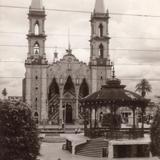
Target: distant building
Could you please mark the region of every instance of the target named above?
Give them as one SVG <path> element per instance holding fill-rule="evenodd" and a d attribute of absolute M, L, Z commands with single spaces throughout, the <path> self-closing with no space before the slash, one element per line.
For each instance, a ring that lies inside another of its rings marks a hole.
<path fill-rule="evenodd" d="M 90 51 L 90 60 L 88 64 L 80 61 L 75 57 L 69 44 L 68 48 L 66 51 L 66 53 L 62 59 L 58 61 L 53 61 L 53 63 L 49 64 L 46 58 L 45 47 L 46 36 L 44 27 L 45 25 L 46 14 L 43 6 L 41 0 L 32 0 L 28 16 L 30 25 L 29 32 L 27 36 L 28 42 L 28 51 L 27 58 L 25 62 L 26 73 L 25 74 L 25 78 L 23 81 L 23 100 L 27 103 L 32 106 L 33 115 L 37 118 L 38 116 L 38 121 L 42 122 L 46 121 L 51 124 L 74 124 L 81 123 L 82 118 L 81 109 L 79 103 L 79 99 L 88 95 L 98 90 L 105 84 L 107 80 L 111 78 L 111 74 L 112 64 L 110 60 L 109 51 L 109 42 L 110 38 L 108 33 L 109 13 L 105 11 L 104 3 L 103 0 L 96 0 L 95 8 L 91 16 L 91 28 Z"/>

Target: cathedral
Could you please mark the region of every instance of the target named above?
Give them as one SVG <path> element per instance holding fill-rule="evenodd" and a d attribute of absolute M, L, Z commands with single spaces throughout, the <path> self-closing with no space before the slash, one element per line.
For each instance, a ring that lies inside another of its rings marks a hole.
<path fill-rule="evenodd" d="M 84 97 L 92 93 L 101 89 L 101 86 L 105 84 L 107 80 L 111 78 L 112 62 L 111 64 L 109 53 L 109 42 L 110 38 L 108 32 L 109 13 L 105 10 L 104 1 L 102 0 L 96 0 L 94 9 L 91 15 L 90 23 L 91 23 L 90 55 L 90 59 L 88 64 L 80 61 L 75 57 L 70 46 L 68 48 L 65 54 L 61 60 L 54 61 L 50 64 L 46 59 L 45 46 L 46 37 L 45 30 L 45 24 L 46 16 L 45 9 L 42 3 L 42 0 L 32 0 L 28 15 L 29 23 L 29 31 L 27 36 L 28 44 L 28 51 L 27 58 L 25 61 L 25 77 L 23 81 L 23 97 L 24 101 L 30 105 L 32 109 L 33 115 L 36 120 L 38 124 L 44 123 L 52 125 L 73 124 L 81 124 L 83 119 L 82 110 L 79 104 L 79 100 Z"/>

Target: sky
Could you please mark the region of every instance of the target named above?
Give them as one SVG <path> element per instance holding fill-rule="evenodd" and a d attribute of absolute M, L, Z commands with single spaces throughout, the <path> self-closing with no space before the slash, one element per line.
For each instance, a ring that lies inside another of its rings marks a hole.
<path fill-rule="evenodd" d="M 152 93 L 148 96 L 155 99 L 155 96 L 160 96 L 160 17 L 129 16 L 110 14 L 109 29 L 109 34 L 111 38 L 110 43 L 110 59 L 114 62 L 117 78 L 121 79 L 123 84 L 127 85 L 127 89 L 135 91 L 135 85 L 143 78 L 147 78 L 152 86 Z M 29 25 L 27 16 L 28 12 L 28 9 L 20 9 L 0 7 L 0 92 L 3 88 L 7 88 L 8 94 L 10 96 L 22 96 L 22 80 L 25 75 L 25 71 L 24 62 L 28 53 L 26 34 L 28 33 Z M 89 62 L 90 52 L 89 48 L 90 30 L 90 14 L 84 13 L 59 12 L 46 10 L 47 15 L 45 24 L 45 28 L 47 36 L 46 45 L 46 52 L 49 62 L 52 63 L 54 50 L 56 46 L 59 54 L 59 59 L 63 57 L 68 44 L 68 28 L 70 31 L 70 40 L 74 55 L 79 59 L 87 63 Z M 146 15 L 151 15 L 160 16 L 160 0 L 104 0 L 106 8 L 111 13 L 116 13 Z M 46 9 L 60 9 L 89 11 L 92 12 L 94 8 L 95 0 L 43 0 L 43 3 Z M 0 0 L 0 6 L 6 5 L 9 6 L 21 6 L 29 8 L 32 0 Z M 11 47 L 5 45 L 16 45 Z M 129 50 L 120 50 L 118 49 L 131 49 Z M 146 50 L 144 51 L 138 51 L 140 50 Z"/>

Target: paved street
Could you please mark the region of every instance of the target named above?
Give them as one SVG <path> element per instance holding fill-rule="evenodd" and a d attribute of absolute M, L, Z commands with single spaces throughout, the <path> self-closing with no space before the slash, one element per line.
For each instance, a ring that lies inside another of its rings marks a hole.
<path fill-rule="evenodd" d="M 67 151 L 62 150 L 62 143 L 43 143 L 41 147 L 41 154 L 42 154 L 40 158 L 40 160 L 58 160 L 56 159 L 61 158 L 61 160 L 97 160 L 97 158 L 91 158 L 78 156 L 74 156 Z"/>
<path fill-rule="evenodd" d="M 103 160 L 103 158 L 90 158 L 88 157 L 74 156 L 69 153 L 70 152 L 64 151 L 60 148 L 62 148 L 62 143 L 43 143 L 41 147 L 41 155 L 40 160 L 58 160 L 56 159 L 61 158 L 61 160 Z M 149 158 L 142 159 L 144 158 L 136 158 L 133 160 L 157 160 L 157 158 L 153 158 L 151 159 L 152 158 L 147 159 Z M 134 159 L 130 159 L 128 160 L 132 160 Z M 125 159 L 127 160 L 129 158 Z M 105 157 L 104 159 L 106 159 Z M 124 160 L 124 158 L 122 159 Z"/>

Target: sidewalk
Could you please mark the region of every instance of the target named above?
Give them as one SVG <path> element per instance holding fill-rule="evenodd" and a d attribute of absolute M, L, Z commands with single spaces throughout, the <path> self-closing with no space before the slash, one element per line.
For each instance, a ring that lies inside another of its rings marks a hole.
<path fill-rule="evenodd" d="M 62 145 L 63 143 L 58 144 L 54 143 L 42 143 L 41 150 L 41 152 L 40 152 L 42 156 L 37 159 L 44 160 L 57 160 L 59 158 L 62 160 L 111 160 L 111 159 L 103 158 L 97 158 L 89 157 L 85 157 L 74 155 L 71 154 L 67 151 L 62 150 Z M 114 160 L 158 160 L 158 158 L 123 158 L 121 159 L 113 159 Z"/>

